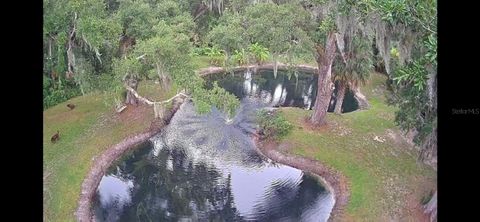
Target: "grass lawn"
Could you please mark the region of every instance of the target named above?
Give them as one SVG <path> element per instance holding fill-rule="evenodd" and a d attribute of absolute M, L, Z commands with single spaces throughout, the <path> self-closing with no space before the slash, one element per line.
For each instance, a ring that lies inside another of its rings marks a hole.
<path fill-rule="evenodd" d="M 284 140 L 292 145 L 289 151 L 298 155 L 314 158 L 325 164 L 333 167 L 345 175 L 349 180 L 351 192 L 350 200 L 347 206 L 347 219 L 354 221 L 384 221 L 395 219 L 402 221 L 415 221 L 413 214 L 403 210 L 418 203 L 431 189 L 436 188 L 436 172 L 429 167 L 416 161 L 417 153 L 413 146 L 400 136 L 400 132 L 394 124 L 394 114 L 395 108 L 386 105 L 384 96 L 386 92 L 385 85 L 386 77 L 379 74 L 373 74 L 369 82 L 361 90 L 367 97 L 371 106 L 368 110 L 357 111 L 340 115 L 328 113 L 327 117 L 328 127 L 314 131 L 304 127 L 304 120 L 311 115 L 312 111 L 295 108 L 282 108 L 281 113 L 295 126 L 293 131 Z M 381 142 L 374 140 L 376 136 L 385 141 Z"/>
<path fill-rule="evenodd" d="M 116 114 L 113 108 L 105 105 L 103 95 L 99 93 L 94 93 L 74 98 L 50 108 L 44 111 L 43 140 L 44 204 L 44 221 L 76 221 L 74 214 L 79 198 L 81 185 L 92 163 L 92 158 L 99 155 L 105 150 L 130 135 L 142 132 L 149 127 L 153 117 L 153 111 L 152 107 L 141 106 L 137 108 L 129 107 L 120 114 Z M 145 93 L 149 99 L 163 100 L 176 93 L 174 87 L 167 93 L 163 93 L 159 85 L 151 82 L 140 82 L 139 91 Z M 50 138 L 58 129 L 60 133 L 60 139 L 56 144 L 51 143 Z M 77 108 L 70 110 L 65 106 L 69 103 L 75 104 Z"/>
<path fill-rule="evenodd" d="M 196 70 L 203 68 L 205 68 L 211 66 L 210 62 L 210 58 L 207 56 L 201 55 L 203 56 L 197 56 L 193 57 L 193 61 L 192 62 Z"/>

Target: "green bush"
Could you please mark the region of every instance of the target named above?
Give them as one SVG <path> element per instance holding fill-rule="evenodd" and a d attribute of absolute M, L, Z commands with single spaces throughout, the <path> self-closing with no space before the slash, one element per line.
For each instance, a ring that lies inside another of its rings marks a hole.
<path fill-rule="evenodd" d="M 240 49 L 242 50 L 235 50 L 233 55 L 232 58 L 235 64 L 242 65 L 244 65 L 248 63 L 248 56 L 244 49 Z"/>
<path fill-rule="evenodd" d="M 289 134 L 293 128 L 293 124 L 292 126 L 283 116 L 279 115 L 276 113 L 272 113 L 266 110 L 262 110 L 257 113 L 257 120 L 259 124 L 261 131 L 265 137 L 269 138 L 280 139 Z"/>
<path fill-rule="evenodd" d="M 44 78 L 43 99 L 43 109 L 45 110 L 53 106 L 68 100 L 69 99 L 80 95 L 81 93 L 78 87 L 73 86 L 65 82 L 62 84 L 58 84 L 54 87 L 52 86 L 53 84 L 51 80 L 52 79 Z"/>
<path fill-rule="evenodd" d="M 262 46 L 257 43 L 256 43 L 249 45 L 249 51 L 252 55 L 257 63 L 260 64 L 267 61 L 270 55 L 270 53 L 268 50 L 268 48 Z"/>
<path fill-rule="evenodd" d="M 207 46 L 205 47 L 194 47 L 192 51 L 192 55 L 195 56 L 202 56 L 207 55 L 208 52 L 211 51 L 211 48 Z"/>
<path fill-rule="evenodd" d="M 225 55 L 223 51 L 214 46 L 213 47 L 205 48 L 204 53 L 205 55 L 209 57 L 210 62 L 212 65 L 221 66 L 223 63 L 225 59 Z"/>

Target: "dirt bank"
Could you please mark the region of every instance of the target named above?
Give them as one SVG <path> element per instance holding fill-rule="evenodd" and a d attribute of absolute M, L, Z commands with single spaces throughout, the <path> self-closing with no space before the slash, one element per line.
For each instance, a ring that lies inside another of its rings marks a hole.
<path fill-rule="evenodd" d="M 249 65 L 237 66 L 232 68 L 231 70 L 235 72 L 236 71 L 238 71 L 248 69 L 252 70 L 255 74 L 256 71 L 263 70 L 270 70 L 274 68 L 274 64 L 272 63 L 267 63 L 265 64 L 258 65 L 258 64 Z M 197 71 L 200 76 L 203 76 L 216 73 L 222 73 L 227 71 L 224 67 L 220 67 L 210 66 L 212 67 L 203 68 Z M 305 64 L 302 64 L 298 65 L 292 65 L 291 67 L 299 71 L 307 72 L 316 74 L 318 69 L 316 66 L 313 66 Z M 277 69 L 280 70 L 286 70 L 290 67 L 287 65 L 282 63 L 278 63 L 277 65 Z"/>

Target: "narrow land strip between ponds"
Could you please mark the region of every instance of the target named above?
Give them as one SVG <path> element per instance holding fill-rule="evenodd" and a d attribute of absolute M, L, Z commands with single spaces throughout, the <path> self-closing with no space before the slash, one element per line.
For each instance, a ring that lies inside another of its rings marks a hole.
<path fill-rule="evenodd" d="M 261 70 L 273 70 L 274 68 L 274 63 L 267 63 L 263 64 L 257 64 L 249 65 L 237 66 L 232 68 L 228 70 L 226 68 L 222 67 L 212 66 L 200 69 L 196 72 L 201 76 L 203 76 L 216 73 L 221 73 L 229 71 L 233 71 L 234 72 L 242 70 L 249 69 L 253 70 L 255 74 L 255 72 Z M 281 63 L 277 63 L 277 69 L 280 70 L 287 70 L 290 68 L 297 69 L 295 70 L 306 72 L 317 74 L 318 69 L 317 67 L 305 64 L 293 65 L 289 65 Z"/>

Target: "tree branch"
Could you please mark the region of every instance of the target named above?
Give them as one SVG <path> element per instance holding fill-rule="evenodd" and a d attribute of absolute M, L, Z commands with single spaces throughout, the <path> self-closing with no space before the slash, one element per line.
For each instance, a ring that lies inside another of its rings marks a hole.
<path fill-rule="evenodd" d="M 124 87 L 129 91 L 139 100 L 148 105 L 154 105 L 155 103 L 162 104 L 170 102 L 170 101 L 179 96 L 182 96 L 187 97 L 189 96 L 181 92 L 170 98 L 170 99 L 158 102 L 154 102 L 147 99 L 141 96 L 132 88 L 125 84 L 124 83 Z"/>
<path fill-rule="evenodd" d="M 335 33 L 335 35 L 337 46 L 340 52 L 342 58 L 345 64 L 347 64 L 347 63 L 344 51 L 344 39 L 341 37 L 343 36 L 338 33 Z"/>
<path fill-rule="evenodd" d="M 181 92 L 179 93 L 167 100 L 162 101 L 158 102 L 154 102 L 157 103 L 162 104 L 170 102 L 170 101 L 179 96 L 187 97 L 189 96 Z"/>
<path fill-rule="evenodd" d="M 72 74 L 74 70 L 73 69 L 75 66 L 75 56 L 73 52 L 73 45 L 74 37 L 76 30 L 76 26 L 77 14 L 75 11 L 74 15 L 73 26 L 71 31 L 69 35 L 67 53 L 67 66 L 68 73 L 67 78 L 69 78 L 71 74 Z"/>

